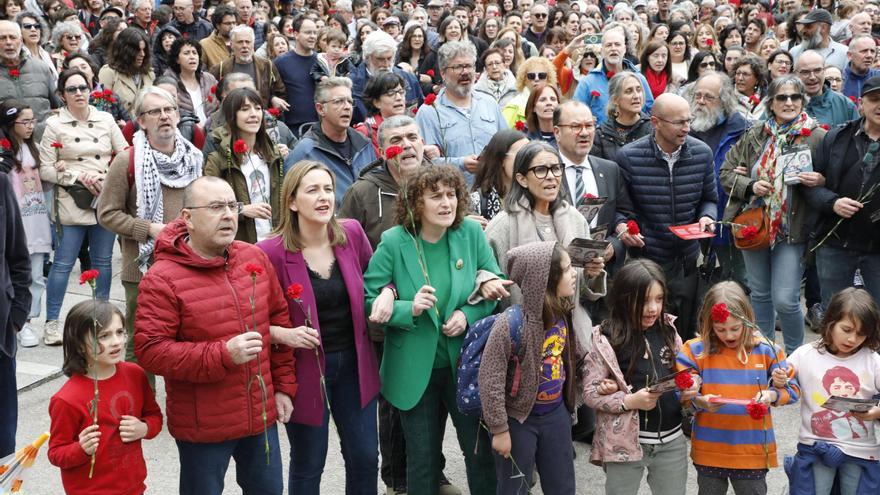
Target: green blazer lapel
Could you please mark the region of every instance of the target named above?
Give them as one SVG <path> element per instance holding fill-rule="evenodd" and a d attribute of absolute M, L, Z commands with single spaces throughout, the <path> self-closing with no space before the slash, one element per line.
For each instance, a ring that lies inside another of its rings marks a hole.
<path fill-rule="evenodd" d="M 405 231 L 402 231 L 401 254 L 406 269 L 412 282 L 416 293 L 422 286 L 428 284 L 422 270 L 419 259 L 419 250 L 416 249 L 415 238 Z M 427 313 L 438 329 L 442 324 L 437 316 L 436 312 L 432 309 L 424 312 Z"/>
<path fill-rule="evenodd" d="M 453 230 L 448 230 L 446 236 L 448 244 L 450 256 L 449 265 L 445 268 L 451 271 L 451 291 L 444 314 L 449 316 L 459 305 L 459 297 L 456 296 L 462 292 L 462 285 L 466 282 L 464 274 L 472 272 L 465 270 L 463 264 L 460 269 L 458 262 L 460 259 L 464 265 L 465 261 L 465 255 L 468 239 L 460 227 Z M 467 293 L 469 296 L 472 290 L 468 290 Z"/>

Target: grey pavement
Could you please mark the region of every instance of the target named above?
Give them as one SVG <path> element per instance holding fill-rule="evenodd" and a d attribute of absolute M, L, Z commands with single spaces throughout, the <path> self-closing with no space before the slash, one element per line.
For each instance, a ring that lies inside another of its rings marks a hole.
<path fill-rule="evenodd" d="M 19 448 L 31 442 L 50 427 L 48 404 L 52 395 L 58 391 L 67 378 L 59 374 L 63 356 L 61 347 L 46 347 L 41 343 L 37 348 L 20 349 L 17 357 L 19 388 L 19 419 L 17 441 Z M 163 426 L 163 431 L 154 439 L 142 443 L 148 471 L 147 484 L 149 494 L 177 494 L 179 458 L 175 442 Z M 63 493 L 60 478 L 60 471 L 49 463 L 44 446 L 23 487 L 29 495 L 55 495 Z M 784 455 L 795 453 L 800 420 L 798 405 L 772 410 L 780 466 Z M 577 494 L 596 495 L 604 493 L 605 476 L 600 468 L 589 463 L 589 445 L 575 443 Z M 328 454 L 321 486 L 323 493 L 333 495 L 345 493 L 344 465 L 335 428 L 331 424 Z M 455 432 L 449 420 L 445 437 L 444 450 L 447 460 L 446 474 L 450 480 L 467 494 L 464 460 L 456 441 Z M 79 271 L 77 265 L 72 272 L 61 315 L 75 304 L 90 297 L 89 289 L 78 285 Z M 779 466 L 768 473 L 768 493 L 772 495 L 787 493 L 787 481 L 784 473 Z M 285 484 L 289 460 L 289 445 L 283 428 L 279 428 Z M 235 483 L 234 460 L 227 473 L 225 494 L 242 493 Z M 115 277 L 110 299 L 122 306 L 124 298 L 121 285 Z M 689 462 L 687 494 L 697 494 L 696 474 Z M 165 394 L 163 381 L 157 378 L 157 399 L 164 412 Z M 643 480 L 640 494 L 651 493 Z M 807 331 L 806 341 L 814 340 L 817 335 Z M 114 259 L 114 271 L 119 269 L 120 261 L 117 255 Z M 385 493 L 381 481 L 377 485 L 377 493 Z M 536 486 L 532 493 L 542 494 L 540 486 Z M 36 320 L 40 335 L 43 321 Z M 783 342 L 779 334 L 777 342 Z"/>

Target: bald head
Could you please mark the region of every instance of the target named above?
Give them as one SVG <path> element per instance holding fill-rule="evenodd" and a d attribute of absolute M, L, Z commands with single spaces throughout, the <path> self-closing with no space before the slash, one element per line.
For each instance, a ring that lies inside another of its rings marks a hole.
<path fill-rule="evenodd" d="M 872 25 L 871 15 L 865 12 L 860 12 L 851 17 L 849 25 L 850 31 L 854 37 L 858 35 L 871 35 Z"/>
<path fill-rule="evenodd" d="M 657 144 L 667 153 L 672 153 L 684 144 L 690 129 L 690 122 L 692 118 L 690 106 L 686 99 L 676 94 L 664 93 L 657 98 L 652 108 L 652 116 L 651 120 L 655 131 L 654 135 Z"/>
<path fill-rule="evenodd" d="M 662 118 L 667 118 L 668 114 L 685 112 L 689 113 L 689 104 L 684 98 L 676 94 L 668 93 L 662 94 L 656 99 L 652 108 L 652 115 Z"/>
<path fill-rule="evenodd" d="M 824 81 L 824 68 L 825 62 L 823 56 L 817 52 L 812 50 L 807 50 L 798 57 L 795 63 L 795 73 L 801 80 L 805 84 L 807 95 L 814 96 L 822 92 Z"/>

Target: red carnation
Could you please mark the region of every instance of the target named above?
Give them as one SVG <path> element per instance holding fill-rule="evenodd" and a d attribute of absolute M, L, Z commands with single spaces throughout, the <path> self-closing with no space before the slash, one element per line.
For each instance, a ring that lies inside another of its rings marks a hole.
<path fill-rule="evenodd" d="M 91 283 L 97 279 L 99 275 L 99 270 L 87 270 L 82 273 L 79 280 L 79 285 L 83 285 L 86 283 Z"/>
<path fill-rule="evenodd" d="M 102 95 L 105 99 L 109 99 L 113 97 L 113 91 L 109 89 L 107 89 L 103 91 Z"/>
<path fill-rule="evenodd" d="M 590 193 L 586 193 L 583 195 L 583 199 L 594 199 L 598 197 Z"/>
<path fill-rule="evenodd" d="M 209 91 L 210 91 L 211 94 L 216 94 L 217 90 L 217 86 L 216 84 L 211 86 Z"/>
<path fill-rule="evenodd" d="M 388 147 L 385 151 L 385 155 L 387 160 L 391 160 L 402 153 L 405 150 L 400 146 L 395 146 L 397 145 Z"/>
<path fill-rule="evenodd" d="M 428 69 L 425 74 L 433 78 L 435 75 L 435 71 L 432 69 Z"/>
<path fill-rule="evenodd" d="M 769 409 L 767 405 L 752 400 L 749 404 L 746 405 L 746 410 L 750 417 L 755 420 L 760 420 L 769 413 Z"/>
<path fill-rule="evenodd" d="M 849 96 L 849 98 L 852 102 L 857 104 L 858 102 L 858 101 L 857 97 L 853 95 L 854 96 Z"/>
<path fill-rule="evenodd" d="M 517 120 L 515 124 L 515 129 L 519 131 L 524 131 L 526 128 L 526 126 L 524 122 L 520 120 Z"/>
<path fill-rule="evenodd" d="M 609 79 L 613 78 L 616 73 L 615 71 L 607 71 L 607 78 Z"/>
<path fill-rule="evenodd" d="M 242 154 L 247 153 L 249 148 L 245 142 L 241 139 L 237 139 L 233 145 L 233 149 L 234 153 L 238 154 Z"/>
<path fill-rule="evenodd" d="M 298 283 L 292 283 L 286 290 L 286 294 L 289 299 L 297 301 L 301 298 L 303 290 L 303 286 Z"/>
<path fill-rule="evenodd" d="M 606 5 L 606 10 L 610 12 L 611 11 L 613 10 L 613 5 L 609 4 Z"/>
<path fill-rule="evenodd" d="M 740 230 L 740 236 L 745 240 L 752 240 L 757 236 L 758 232 L 758 228 L 755 226 L 746 226 Z"/>
<path fill-rule="evenodd" d="M 691 377 L 690 373 L 686 371 L 683 371 L 676 374 L 675 378 L 675 382 L 676 386 L 679 390 L 686 390 L 691 388 L 694 384 L 693 378 Z"/>
<path fill-rule="evenodd" d="M 281 110 L 277 108 L 270 108 L 269 107 L 268 112 L 272 117 L 277 118 L 281 115 Z"/>
<path fill-rule="evenodd" d="M 626 226 L 627 232 L 631 235 L 638 235 L 640 234 L 640 230 L 638 225 L 636 221 L 634 220 L 629 220 L 626 222 Z"/>
<path fill-rule="evenodd" d="M 827 124 L 821 124 L 818 126 L 827 131 L 830 130 L 830 126 Z"/>
<path fill-rule="evenodd" d="M 729 312 L 725 303 L 717 303 L 711 307 L 711 318 L 714 322 L 719 323 L 725 323 L 730 316 L 730 312 Z"/>
<path fill-rule="evenodd" d="M 249 273 L 254 277 L 263 274 L 264 269 L 261 265 L 254 263 L 249 263 L 245 265 L 245 270 Z"/>
<path fill-rule="evenodd" d="M 710 38 L 706 40 L 706 45 L 710 47 L 714 45 L 714 40 L 711 38 Z"/>
<path fill-rule="evenodd" d="M 806 137 L 810 136 L 812 133 L 811 129 L 807 128 L 802 128 L 800 132 L 800 135 Z"/>
<path fill-rule="evenodd" d="M 19 69 L 10 69 L 9 72 L 10 77 L 14 78 L 12 79 L 17 79 L 19 78 L 21 74 Z"/>
<path fill-rule="evenodd" d="M 51 147 L 54 148 L 59 149 L 63 148 L 63 146 L 60 142 L 56 141 L 52 143 L 51 142 Z"/>
<path fill-rule="evenodd" d="M 432 93 L 429 93 L 424 99 L 424 104 L 429 106 L 433 105 L 436 99 L 436 94 Z"/>
<path fill-rule="evenodd" d="M 0 148 L 1 146 L 3 150 L 10 150 L 12 145 L 10 140 L 6 138 L 2 138 L 1 140 L 0 138 Z"/>
<path fill-rule="evenodd" d="M 592 90 L 590 94 L 592 98 L 597 98 L 600 96 L 600 92 L 596 90 Z"/>
<path fill-rule="evenodd" d="M 91 93 L 91 97 L 95 99 L 98 99 L 103 97 L 103 93 L 100 91 L 96 90 Z"/>
<path fill-rule="evenodd" d="M 758 94 L 754 94 L 749 97 L 749 101 L 754 104 L 756 105 L 756 104 L 760 103 L 760 98 L 756 95 Z"/>

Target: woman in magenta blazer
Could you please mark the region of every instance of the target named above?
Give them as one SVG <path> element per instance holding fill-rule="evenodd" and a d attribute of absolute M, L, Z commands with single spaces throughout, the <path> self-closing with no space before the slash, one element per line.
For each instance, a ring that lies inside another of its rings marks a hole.
<path fill-rule="evenodd" d="M 352 220 L 337 222 L 334 217 L 335 197 L 335 177 L 327 167 L 318 162 L 300 161 L 288 171 L 282 185 L 280 204 L 285 205 L 273 237 L 256 244 L 266 253 L 273 264 L 282 288 L 287 289 L 296 283 L 302 286 L 300 302 L 289 299 L 289 312 L 295 328 L 291 331 L 273 327 L 273 340 L 295 348 L 298 391 L 293 402 L 293 410 L 286 428 L 291 447 L 289 485 L 291 493 L 318 494 L 327 451 L 329 416 L 331 412 L 340 436 L 346 472 L 346 494 L 369 493 L 375 495 L 378 469 L 377 399 L 379 388 L 378 366 L 367 332 L 364 305 L 363 273 L 372 255 L 370 244 L 360 224 Z M 393 301 L 393 290 L 385 289 L 382 297 L 389 306 Z M 283 421 L 291 412 L 285 410 L 281 415 Z M 322 372 L 327 386 L 322 386 Z"/>

